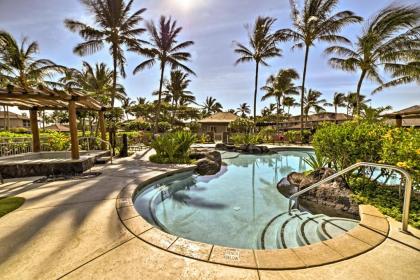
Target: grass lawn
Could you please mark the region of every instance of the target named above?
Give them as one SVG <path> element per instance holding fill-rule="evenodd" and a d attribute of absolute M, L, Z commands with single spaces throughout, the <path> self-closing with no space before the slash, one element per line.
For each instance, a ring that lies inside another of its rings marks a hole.
<path fill-rule="evenodd" d="M 20 197 L 0 197 L 0 218 L 5 215 L 20 207 L 25 201 L 25 199 Z"/>

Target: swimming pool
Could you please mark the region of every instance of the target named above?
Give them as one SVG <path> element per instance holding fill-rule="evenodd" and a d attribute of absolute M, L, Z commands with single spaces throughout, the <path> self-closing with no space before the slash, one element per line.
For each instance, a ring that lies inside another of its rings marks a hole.
<path fill-rule="evenodd" d="M 224 159 L 224 164 L 220 172 L 212 176 L 198 176 L 190 172 L 178 174 L 155 182 L 142 189 L 136 196 L 134 200 L 134 205 L 138 212 L 150 223 L 169 233 L 192 240 L 218 245 L 239 248 L 274 248 L 295 247 L 305 245 L 296 236 L 297 224 L 304 222 L 308 225 L 308 220 L 302 217 L 310 218 L 309 223 L 317 218 L 309 213 L 296 211 L 291 214 L 287 213 L 289 200 L 277 191 L 276 185 L 279 181 L 293 171 L 302 172 L 309 169 L 304 160 L 313 151 L 297 150 L 288 150 L 269 155 L 240 155 L 234 158 Z M 316 227 L 315 234 L 320 235 L 319 231 Z M 307 240 L 308 236 L 304 236 L 302 240 Z M 329 218 L 322 214 L 322 219 Z M 351 227 L 345 223 L 344 227 Z M 319 227 L 322 228 L 320 220 Z"/>

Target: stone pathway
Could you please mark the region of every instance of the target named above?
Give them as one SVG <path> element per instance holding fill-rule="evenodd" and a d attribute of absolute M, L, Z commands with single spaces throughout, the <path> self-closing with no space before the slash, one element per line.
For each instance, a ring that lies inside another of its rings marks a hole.
<path fill-rule="evenodd" d="M 0 196 L 14 195 L 26 198 L 26 202 L 22 207 L 0 219 L 0 279 L 189 279 L 359 279 L 418 279 L 420 272 L 420 232 L 412 229 L 415 236 L 404 235 L 397 230 L 400 224 L 390 219 L 391 230 L 389 238 L 382 244 L 369 252 L 348 260 L 324 266 L 298 270 L 278 271 L 243 269 L 208 263 L 179 256 L 154 247 L 138 239 L 127 230 L 119 220 L 115 206 L 117 196 L 122 188 L 134 182 L 140 182 L 179 167 L 155 165 L 142 160 L 140 156 L 126 159 L 115 160 L 114 164 L 95 168 L 91 171 L 103 172 L 101 176 L 85 180 L 72 180 L 33 184 L 34 178 L 10 181 L 0 186 Z"/>

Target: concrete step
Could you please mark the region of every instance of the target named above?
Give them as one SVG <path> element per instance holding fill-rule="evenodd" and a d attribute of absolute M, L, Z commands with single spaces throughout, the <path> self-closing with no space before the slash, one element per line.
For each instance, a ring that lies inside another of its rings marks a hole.
<path fill-rule="evenodd" d="M 343 234 L 357 226 L 359 223 L 359 221 L 351 219 L 342 218 L 334 217 L 328 217 L 324 219 L 318 224 L 316 231 L 320 239 L 324 240 L 333 238 Z"/>
<path fill-rule="evenodd" d="M 296 229 L 300 222 L 308 217 L 312 216 L 313 215 L 307 212 L 300 212 L 302 213 L 297 213 L 293 215 L 287 220 L 281 226 L 277 235 L 278 239 L 277 242 L 278 248 L 294 248 L 302 246 L 298 243 L 298 241 L 296 237 Z"/>
<path fill-rule="evenodd" d="M 328 239 L 318 235 L 318 226 L 325 220 L 323 219 L 329 218 L 325 215 L 321 214 L 318 215 L 314 215 L 306 217 L 297 224 L 296 229 L 296 235 L 297 241 L 300 246 L 303 246 L 312 244 L 317 243 L 323 240 Z"/>
<path fill-rule="evenodd" d="M 100 156 L 102 157 L 97 157 L 95 160 L 95 164 L 106 164 L 111 161 L 111 156 Z"/>
<path fill-rule="evenodd" d="M 283 224 L 285 222 L 289 219 L 295 214 L 300 213 L 300 210 L 292 210 L 290 215 L 289 212 L 284 212 L 277 215 L 272 218 L 263 230 L 259 236 L 257 242 L 259 249 L 278 249 L 278 234 L 279 230 Z"/>

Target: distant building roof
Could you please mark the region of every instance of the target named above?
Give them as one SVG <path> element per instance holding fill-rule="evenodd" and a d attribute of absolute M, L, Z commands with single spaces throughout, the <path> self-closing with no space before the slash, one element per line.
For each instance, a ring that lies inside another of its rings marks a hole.
<path fill-rule="evenodd" d="M 405 117 L 403 116 L 408 116 L 419 115 L 420 117 L 420 105 L 416 105 L 403 109 L 402 110 L 387 114 L 384 116 L 394 116 L 399 115 Z"/>
<path fill-rule="evenodd" d="M 69 127 L 65 126 L 61 124 L 55 124 L 45 127 L 46 130 L 51 130 L 61 132 L 70 132 L 70 131 Z"/>
<path fill-rule="evenodd" d="M 202 123 L 229 123 L 234 121 L 239 117 L 235 115 L 235 114 L 227 112 L 220 112 L 212 115 L 197 122 Z"/>
<path fill-rule="evenodd" d="M 20 115 L 12 112 L 8 112 L 9 119 L 16 119 L 29 120 L 29 118 L 23 115 Z M 6 118 L 7 112 L 1 111 L 0 112 L 0 119 L 2 119 Z"/>
<path fill-rule="evenodd" d="M 335 120 L 339 121 L 343 121 L 352 119 L 353 117 L 349 115 L 343 113 L 339 113 L 335 114 L 334 112 L 322 112 L 324 113 L 313 114 L 308 116 L 308 119 L 307 117 L 308 122 L 312 121 L 316 121 L 320 122 L 325 121 L 335 121 Z M 283 122 L 300 121 L 300 115 L 296 115 L 298 116 L 293 116 Z M 303 119 L 306 119 L 305 115 Z"/>

